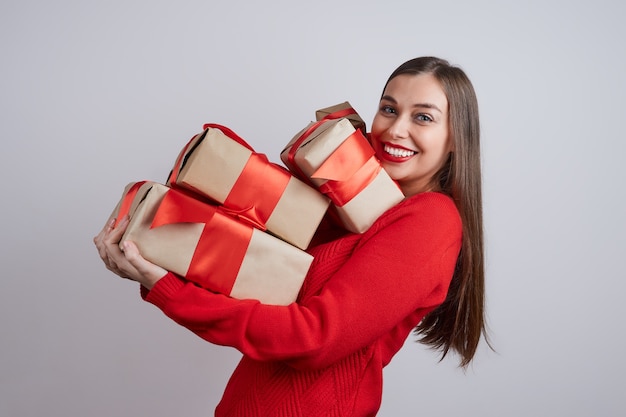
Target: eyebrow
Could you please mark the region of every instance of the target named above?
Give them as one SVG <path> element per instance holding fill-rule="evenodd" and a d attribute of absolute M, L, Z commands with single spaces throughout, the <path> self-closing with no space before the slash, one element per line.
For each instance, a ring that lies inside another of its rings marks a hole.
<path fill-rule="evenodd" d="M 435 104 L 429 103 L 416 103 L 412 105 L 414 106 L 412 107 L 433 109 L 438 111 L 443 114 L 442 110 L 438 108 Z M 386 100 L 391 102 L 395 104 L 397 104 L 397 100 L 395 100 L 392 96 L 386 95 L 385 95 L 381 97 L 381 100 Z"/>

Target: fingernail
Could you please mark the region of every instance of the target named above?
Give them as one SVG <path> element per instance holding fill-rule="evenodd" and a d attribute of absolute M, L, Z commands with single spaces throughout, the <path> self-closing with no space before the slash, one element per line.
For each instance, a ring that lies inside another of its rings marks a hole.
<path fill-rule="evenodd" d="M 108 225 L 109 227 L 113 227 L 114 223 L 115 225 L 116 219 L 117 218 L 113 218 L 109 221 Z"/>

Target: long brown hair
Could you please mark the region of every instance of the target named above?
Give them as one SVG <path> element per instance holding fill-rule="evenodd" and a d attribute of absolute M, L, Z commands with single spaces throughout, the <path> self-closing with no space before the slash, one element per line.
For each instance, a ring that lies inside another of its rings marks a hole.
<path fill-rule="evenodd" d="M 420 57 L 408 61 L 399 66 L 390 76 L 385 87 L 391 79 L 401 74 L 432 74 L 439 82 L 447 97 L 449 105 L 449 127 L 454 146 L 454 150 L 442 168 L 435 176 L 442 192 L 450 196 L 454 201 L 461 216 L 463 227 L 462 245 L 450 286 L 445 301 L 422 320 L 415 330 L 420 337 L 419 341 L 442 352 L 442 360 L 451 349 L 461 355 L 460 366 L 465 367 L 471 362 L 482 335 L 489 345 L 484 316 L 484 253 L 481 184 L 480 133 L 478 105 L 474 88 L 463 70 L 450 64 L 445 60 L 434 57 Z"/>

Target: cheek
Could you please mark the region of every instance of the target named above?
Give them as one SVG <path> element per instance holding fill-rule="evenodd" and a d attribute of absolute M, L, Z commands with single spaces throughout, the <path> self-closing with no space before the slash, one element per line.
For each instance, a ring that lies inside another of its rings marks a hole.
<path fill-rule="evenodd" d="M 373 148 L 374 147 L 375 147 L 378 142 L 378 134 L 372 130 L 368 135 L 368 139 Z"/>
<path fill-rule="evenodd" d="M 371 129 L 369 135 L 370 141 L 372 145 L 379 142 L 379 139 L 381 135 L 384 130 L 384 128 L 379 121 L 377 117 L 375 117 L 373 121 Z"/>

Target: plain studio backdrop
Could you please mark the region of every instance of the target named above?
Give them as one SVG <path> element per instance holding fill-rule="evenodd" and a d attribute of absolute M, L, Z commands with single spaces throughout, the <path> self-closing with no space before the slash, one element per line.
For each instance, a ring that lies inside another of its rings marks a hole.
<path fill-rule="evenodd" d="M 419 55 L 438 55 L 462 67 L 473 81 L 479 99 L 482 129 L 488 318 L 496 354 L 482 346 L 467 373 L 457 369 L 454 355 L 438 364 L 438 355 L 410 339 L 386 371 L 381 416 L 626 416 L 623 378 L 626 371 L 624 325 L 626 207 L 624 113 L 626 100 L 625 3 L 616 1 L 449 1 L 245 2 L 124 0 L 104 1 L 4 1 L 0 5 L 0 111 L 2 200 L 0 222 L 2 232 L 0 296 L 0 417 L 72 416 L 210 416 L 240 355 L 234 349 L 210 345 L 165 317 L 158 309 L 140 300 L 138 284 L 115 277 L 103 267 L 92 242 L 129 181 L 148 179 L 163 182 L 180 148 L 208 121 L 227 125 L 276 163 L 283 146 L 314 117 L 314 110 L 348 100 L 370 125 L 388 73 L 403 61 Z"/>

